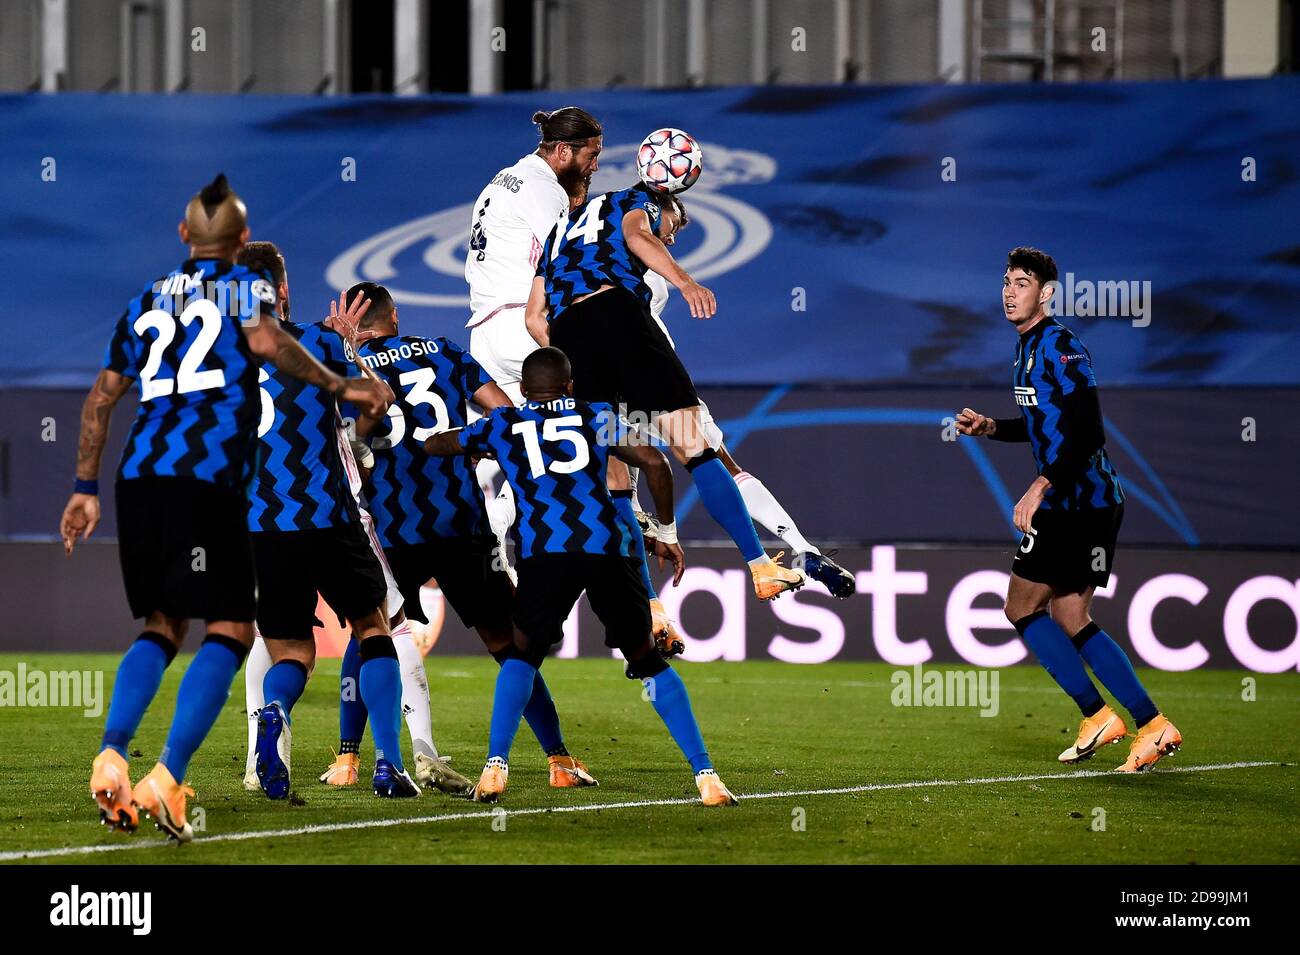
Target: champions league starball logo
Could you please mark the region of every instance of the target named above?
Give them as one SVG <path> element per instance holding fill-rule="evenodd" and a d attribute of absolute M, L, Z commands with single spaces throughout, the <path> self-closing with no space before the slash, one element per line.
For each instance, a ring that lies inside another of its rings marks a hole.
<path fill-rule="evenodd" d="M 332 288 L 348 288 L 361 281 L 371 281 L 386 285 L 398 305 L 469 308 L 469 297 L 464 277 L 473 201 L 399 224 L 353 246 L 336 257 L 327 268 L 325 279 Z M 752 206 L 719 191 L 730 185 L 764 183 L 773 179 L 777 164 L 771 156 L 752 151 L 704 143 L 704 173 L 698 183 L 683 195 L 692 223 L 675 252 L 688 249 L 677 261 L 698 280 L 705 280 L 742 266 L 763 251 L 772 239 L 772 226 L 764 214 Z M 590 196 L 625 188 L 639 180 L 635 164 L 637 145 L 626 144 L 604 150 L 600 158 L 600 167 L 591 184 Z"/>

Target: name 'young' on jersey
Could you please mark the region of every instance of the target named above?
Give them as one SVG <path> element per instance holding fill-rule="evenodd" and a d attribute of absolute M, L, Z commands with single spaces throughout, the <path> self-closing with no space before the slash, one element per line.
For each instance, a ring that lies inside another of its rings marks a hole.
<path fill-rule="evenodd" d="M 1124 502 L 1124 495 L 1117 472 L 1104 449 L 1104 434 L 1096 383 L 1089 352 L 1069 329 L 1049 318 L 1022 335 L 1018 344 L 1013 380 L 1015 400 L 1020 408 L 1039 473 L 1053 482 L 1043 499 L 1042 508 L 1070 510 L 1106 508 Z"/>
<path fill-rule="evenodd" d="M 267 275 L 215 259 L 191 259 L 147 287 L 118 319 L 102 367 L 138 381 L 140 402 L 118 469 L 119 481 L 149 476 L 190 477 L 244 492 L 257 468 L 258 360 L 249 349 L 240 323 L 274 307 L 277 292 Z"/>
<path fill-rule="evenodd" d="M 541 554 L 581 553 L 631 556 L 632 539 L 619 518 L 604 481 L 612 426 L 618 419 L 608 403 L 590 403 L 566 397 L 544 403 L 528 402 L 518 408 L 498 408 L 459 433 L 460 444 L 470 452 L 493 453 L 515 493 L 519 516 L 513 530 L 520 560 Z"/>
<path fill-rule="evenodd" d="M 368 505 L 382 547 L 421 543 L 440 537 L 490 535 L 482 491 L 466 459 L 429 456 L 422 446 L 432 434 L 466 426 L 470 398 L 493 380 L 465 349 L 445 338 L 428 339 L 414 336 L 392 336 L 363 342 L 358 357 L 389 384 L 397 400 L 389 407 L 387 431 L 380 425 L 371 438 L 374 461 Z"/>
<path fill-rule="evenodd" d="M 648 306 L 651 300 L 651 291 L 643 279 L 647 267 L 628 250 L 623 231 L 623 219 L 638 208 L 646 213 L 652 230 L 657 228 L 661 210 L 653 192 L 642 183 L 631 188 L 596 196 L 566 218 L 560 220 L 548 238 L 536 273 L 545 278 L 550 321 L 555 321 L 574 298 L 596 291 L 603 286 L 621 286 L 629 290 Z"/>
<path fill-rule="evenodd" d="M 258 372 L 261 408 L 257 435 L 261 441 L 261 461 L 250 491 L 248 526 L 251 531 L 294 531 L 329 527 L 350 523 L 360 518 L 340 457 L 338 445 L 339 414 L 334 396 L 316 386 L 292 377 L 266 362 Z M 330 370 L 347 377 L 352 365 L 342 338 L 321 324 L 303 325 L 283 322 L 281 327 Z"/>

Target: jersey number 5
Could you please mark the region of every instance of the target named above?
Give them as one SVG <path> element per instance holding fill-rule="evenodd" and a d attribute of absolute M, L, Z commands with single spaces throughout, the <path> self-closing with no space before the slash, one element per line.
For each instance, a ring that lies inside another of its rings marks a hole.
<path fill-rule="evenodd" d="M 581 426 L 582 418 L 576 414 L 556 418 L 546 419 L 543 424 L 543 439 L 549 443 L 561 441 L 573 445 L 574 457 L 567 461 L 554 460 L 550 463 L 549 470 L 559 474 L 573 473 L 586 467 L 590 460 L 590 449 L 582 433 L 570 426 Z M 536 421 L 521 421 L 512 426 L 512 434 L 522 435 L 532 477 L 537 478 L 543 476 L 548 469 L 540 448 Z"/>

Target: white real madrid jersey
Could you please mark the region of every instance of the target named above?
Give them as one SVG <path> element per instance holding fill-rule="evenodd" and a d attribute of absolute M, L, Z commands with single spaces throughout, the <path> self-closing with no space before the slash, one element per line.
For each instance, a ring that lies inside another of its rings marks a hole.
<path fill-rule="evenodd" d="M 465 274 L 470 290 L 471 318 L 466 326 L 476 326 L 502 305 L 526 304 L 542 248 L 557 220 L 568 213 L 569 202 L 567 194 L 547 162 L 535 154 L 530 154 L 497 174 L 483 190 L 474 204 Z"/>

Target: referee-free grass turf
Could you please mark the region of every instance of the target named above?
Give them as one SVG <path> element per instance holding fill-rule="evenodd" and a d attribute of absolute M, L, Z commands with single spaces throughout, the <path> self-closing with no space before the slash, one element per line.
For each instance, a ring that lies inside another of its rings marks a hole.
<path fill-rule="evenodd" d="M 31 860 L 105 864 L 198 863 L 832 862 L 839 863 L 1292 863 L 1299 860 L 1300 748 L 1295 727 L 1300 690 L 1295 674 L 1256 675 L 1255 701 L 1245 701 L 1240 672 L 1141 673 L 1155 699 L 1185 734 L 1184 750 L 1143 776 L 1084 775 L 1055 761 L 1078 727 L 1072 704 L 1037 666 L 999 670 L 998 715 L 982 718 L 975 707 L 894 707 L 891 665 L 842 663 L 802 667 L 769 662 L 678 664 L 721 775 L 743 801 L 733 809 L 706 809 L 697 803 L 617 807 L 613 804 L 695 797 L 690 771 L 652 709 L 615 660 L 551 660 L 543 668 L 558 703 L 569 749 L 585 761 L 602 785 L 584 790 L 550 790 L 544 760 L 525 725 L 515 743 L 508 794 L 499 811 L 428 791 L 416 801 L 380 801 L 364 785 L 340 790 L 316 783 L 337 741 L 338 660 L 322 660 L 293 715 L 294 798 L 277 804 L 241 789 L 246 735 L 242 671 L 214 732 L 190 765 L 191 819 L 201 816 L 205 828 L 189 846 L 168 845 L 151 825 L 128 837 L 100 827 L 86 785 L 104 721 L 73 708 L 0 706 L 0 733 L 8 770 L 0 776 L 0 860 L 18 852 L 108 845 L 133 848 Z M 466 776 L 476 776 L 484 755 L 496 665 L 488 658 L 438 657 L 427 659 L 438 746 Z M 183 655 L 169 669 L 163 688 L 133 744 L 133 777 L 148 771 L 162 746 L 178 681 L 191 658 Z M 103 670 L 105 710 L 117 661 L 114 655 L 0 655 L 0 670 Z M 1081 768 L 1105 772 L 1122 762 L 1128 743 L 1109 747 Z M 299 833 L 305 827 L 436 817 L 412 824 Z M 1249 761 L 1283 765 L 1182 772 L 1169 770 Z M 898 784 L 917 785 L 818 795 L 815 790 Z M 281 834 L 236 840 L 213 838 L 261 831 Z M 606 807 L 576 812 L 517 812 L 583 806 Z M 745 800 L 745 794 L 805 793 Z M 368 738 L 362 764 L 373 757 Z"/>

